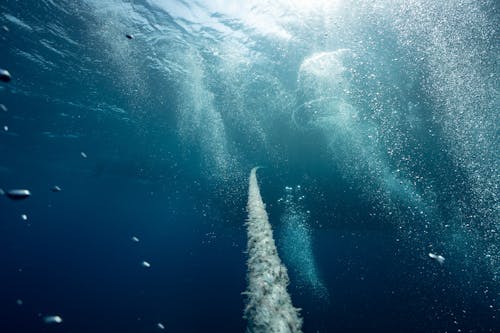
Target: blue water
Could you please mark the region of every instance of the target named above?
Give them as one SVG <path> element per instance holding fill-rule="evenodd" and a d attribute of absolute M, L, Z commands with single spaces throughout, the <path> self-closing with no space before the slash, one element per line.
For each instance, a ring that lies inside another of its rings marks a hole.
<path fill-rule="evenodd" d="M 312 0 L 308 1 L 46 0 L 28 1 L 1 0 L 0 5 L 0 69 L 9 70 L 13 80 L 0 83 L 0 126 L 0 189 L 30 189 L 32 196 L 19 202 L 0 195 L 0 332 L 244 332 L 247 326 L 243 314 L 246 279 L 246 211 L 248 172 L 258 164 L 260 187 L 281 259 L 288 269 L 292 303 L 301 310 L 305 332 L 499 332 L 500 230 L 498 189 L 499 9 L 497 1 Z M 62 323 L 44 323 L 45 316 L 61 316 Z M 442 265 L 428 254 L 444 256 Z M 50 191 L 56 184 L 62 191 Z"/>

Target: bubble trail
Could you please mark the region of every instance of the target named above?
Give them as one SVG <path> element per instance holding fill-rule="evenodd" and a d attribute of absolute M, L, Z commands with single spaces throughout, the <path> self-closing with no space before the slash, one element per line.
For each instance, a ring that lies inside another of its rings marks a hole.
<path fill-rule="evenodd" d="M 246 333 L 286 333 L 291 332 L 296 333 L 301 332 L 302 320 L 299 315 L 299 309 L 294 308 L 290 296 L 287 291 L 289 280 L 287 270 L 279 258 L 272 231 L 258 185 L 256 174 L 257 167 L 251 170 L 249 180 L 248 201 L 247 205 L 248 219 L 246 223 L 248 236 L 247 249 L 249 258 L 247 263 L 248 269 L 247 275 L 248 283 L 246 304 L 244 311 L 244 317 L 248 322 Z"/>
<path fill-rule="evenodd" d="M 289 269 L 292 273 L 292 280 L 296 277 L 296 282 L 301 287 L 305 287 L 315 295 L 313 296 L 328 302 L 329 294 L 320 276 L 313 251 L 313 244 L 312 231 L 309 222 L 309 216 L 310 212 L 306 211 L 301 201 L 305 198 L 301 193 L 300 185 L 293 189 L 290 187 L 285 187 L 285 197 L 278 202 L 284 202 L 284 212 L 281 218 L 282 225 L 281 238 L 280 236 L 283 252 L 283 258 Z"/>

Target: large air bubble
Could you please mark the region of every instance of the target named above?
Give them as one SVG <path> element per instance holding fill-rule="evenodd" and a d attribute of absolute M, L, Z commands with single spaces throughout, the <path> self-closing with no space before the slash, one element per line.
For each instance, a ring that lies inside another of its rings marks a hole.
<path fill-rule="evenodd" d="M 340 49 L 332 52 L 322 52 L 314 54 L 303 61 L 299 68 L 298 83 L 298 93 L 299 101 L 303 103 L 297 108 L 293 115 L 295 123 L 298 127 L 322 126 L 326 122 L 333 122 L 339 126 L 345 128 L 349 127 L 349 123 L 356 119 L 357 115 L 356 111 L 350 103 L 350 84 L 349 80 L 352 74 L 348 67 L 345 66 L 344 61 L 353 57 L 352 51 L 348 49 Z"/>

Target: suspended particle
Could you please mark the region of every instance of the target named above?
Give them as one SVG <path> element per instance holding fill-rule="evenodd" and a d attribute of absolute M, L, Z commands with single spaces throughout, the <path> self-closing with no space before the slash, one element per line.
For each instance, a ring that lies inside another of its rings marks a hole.
<path fill-rule="evenodd" d="M 6 131 L 6 133 L 9 129 L 7 125 L 6 125 L 4 126 L 3 127 L 4 131 Z"/>
<path fill-rule="evenodd" d="M 4 190 L 0 188 L 0 195 L 4 195 L 5 193 L 5 191 Z"/>
<path fill-rule="evenodd" d="M 10 82 L 11 81 L 11 77 L 10 73 L 6 70 L 4 69 L 0 69 L 0 81 L 6 82 Z"/>
<path fill-rule="evenodd" d="M 83 158 L 87 158 L 88 157 L 86 153 L 85 152 L 81 152 L 80 154 Z"/>
<path fill-rule="evenodd" d="M 151 266 L 151 264 L 149 262 L 145 261 L 143 261 L 142 264 L 142 266 L 146 268 L 150 268 Z"/>
<path fill-rule="evenodd" d="M 157 323 L 157 327 L 162 330 L 166 329 L 165 328 L 165 326 L 161 323 Z"/>
<path fill-rule="evenodd" d="M 25 189 L 11 189 L 13 190 L 8 190 L 6 193 L 7 197 L 8 197 L 13 200 L 20 200 L 28 198 L 31 194 L 31 193 L 29 190 Z"/>
<path fill-rule="evenodd" d="M 22 214 L 21 217 L 21 218 L 23 221 L 27 221 L 28 220 L 28 216 L 26 214 Z"/>
<path fill-rule="evenodd" d="M 4 112 L 7 112 L 8 110 L 8 109 L 4 104 L 0 104 L 0 110 Z"/>
<path fill-rule="evenodd" d="M 58 186 L 56 185 L 52 187 L 51 190 L 53 192 L 60 192 L 62 189 Z"/>
<path fill-rule="evenodd" d="M 126 38 L 130 39 L 134 39 L 134 36 L 131 34 L 126 34 L 126 36 L 125 34 Z"/>
<path fill-rule="evenodd" d="M 53 315 L 51 316 L 45 316 L 43 319 L 44 322 L 48 324 L 57 323 L 57 324 L 62 323 L 63 320 L 62 319 L 59 315 Z"/>
<path fill-rule="evenodd" d="M 21 299 L 17 299 L 16 302 L 16 303 L 18 306 L 22 306 L 23 305 L 23 301 Z"/>
<path fill-rule="evenodd" d="M 445 258 L 443 256 L 432 253 L 429 253 L 428 255 L 431 259 L 435 260 L 441 264 L 443 264 L 445 260 Z"/>
<path fill-rule="evenodd" d="M 138 237 L 134 236 L 132 236 L 131 239 L 132 241 L 137 243 L 138 242 L 140 241 Z"/>
<path fill-rule="evenodd" d="M 2 29 L 6 32 L 9 32 L 9 28 L 8 27 L 4 25 L 3 27 L 2 25 Z"/>

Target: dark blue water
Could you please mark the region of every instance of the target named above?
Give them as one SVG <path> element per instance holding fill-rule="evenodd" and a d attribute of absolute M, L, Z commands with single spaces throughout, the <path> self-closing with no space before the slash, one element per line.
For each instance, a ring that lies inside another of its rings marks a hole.
<path fill-rule="evenodd" d="M 181 1 L 55 0 L 23 1 L 3 0 L 0 4 L 0 68 L 10 71 L 12 81 L 0 83 L 0 101 L 8 110 L 0 112 L 0 189 L 26 188 L 32 192 L 28 199 L 16 201 L 0 195 L 0 332 L 244 332 L 247 324 L 243 316 L 246 283 L 246 210 L 248 172 L 260 164 L 259 181 L 279 253 L 290 274 L 289 290 L 294 306 L 302 309 L 303 332 L 494 332 L 499 330 L 500 230 L 498 208 L 498 71 L 498 4 L 493 1 L 332 1 Z M 45 323 L 44 317 L 60 315 L 62 323 Z M 442 265 L 428 254 L 443 255 Z M 62 191 L 50 191 L 56 184 Z"/>

